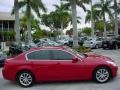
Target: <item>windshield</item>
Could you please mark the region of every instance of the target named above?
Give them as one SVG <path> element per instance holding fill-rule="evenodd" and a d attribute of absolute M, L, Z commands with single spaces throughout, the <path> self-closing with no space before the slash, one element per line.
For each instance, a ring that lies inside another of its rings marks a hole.
<path fill-rule="evenodd" d="M 76 55 L 81 58 L 85 58 L 87 56 L 85 54 L 81 54 L 76 51 L 73 49 L 69 47 L 67 47 L 66 50 L 75 55 Z"/>

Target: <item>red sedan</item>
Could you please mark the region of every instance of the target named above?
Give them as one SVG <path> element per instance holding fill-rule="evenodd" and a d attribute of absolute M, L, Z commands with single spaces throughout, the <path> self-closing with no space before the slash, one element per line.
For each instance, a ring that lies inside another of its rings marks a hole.
<path fill-rule="evenodd" d="M 114 61 L 107 57 L 99 55 L 93 55 L 79 54 L 75 51 L 69 48 L 63 47 L 43 47 L 45 48 L 40 48 L 32 49 L 19 55 L 14 58 L 13 58 L 6 60 L 3 70 L 3 75 L 5 79 L 13 81 L 17 81 L 20 85 L 24 87 L 28 87 L 32 85 L 36 82 L 53 81 L 60 81 L 79 80 L 92 80 L 92 79 L 100 83 L 104 83 L 108 81 L 112 78 L 116 76 L 117 74 L 118 67 L 117 66 L 114 62 Z"/>

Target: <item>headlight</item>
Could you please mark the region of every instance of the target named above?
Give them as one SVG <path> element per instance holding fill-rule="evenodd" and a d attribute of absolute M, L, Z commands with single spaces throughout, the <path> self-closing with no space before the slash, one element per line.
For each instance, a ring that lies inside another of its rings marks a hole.
<path fill-rule="evenodd" d="M 117 66 L 116 63 L 115 63 L 111 61 L 105 61 L 109 64 L 112 64 L 113 66 Z"/>

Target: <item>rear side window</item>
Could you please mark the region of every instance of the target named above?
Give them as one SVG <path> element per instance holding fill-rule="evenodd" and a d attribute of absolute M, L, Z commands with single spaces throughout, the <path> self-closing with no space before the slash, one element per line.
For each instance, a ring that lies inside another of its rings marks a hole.
<path fill-rule="evenodd" d="M 27 55 L 27 58 L 31 60 L 50 60 L 51 59 L 49 50 L 39 50 L 41 51 L 36 51 L 32 52 Z"/>

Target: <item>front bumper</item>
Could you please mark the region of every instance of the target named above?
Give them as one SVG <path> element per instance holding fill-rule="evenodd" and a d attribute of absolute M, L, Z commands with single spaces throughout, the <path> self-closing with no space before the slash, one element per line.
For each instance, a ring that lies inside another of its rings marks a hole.
<path fill-rule="evenodd" d="M 112 76 L 113 78 L 117 76 L 118 72 L 118 67 L 117 66 L 113 68 L 112 69 Z"/>
<path fill-rule="evenodd" d="M 93 44 L 83 44 L 84 47 L 93 48 L 95 48 L 95 45 Z"/>

